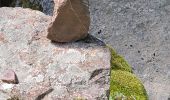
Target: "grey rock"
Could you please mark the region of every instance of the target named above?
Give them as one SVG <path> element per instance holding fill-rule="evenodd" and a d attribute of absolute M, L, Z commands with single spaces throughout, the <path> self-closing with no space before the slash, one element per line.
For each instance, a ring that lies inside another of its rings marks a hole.
<path fill-rule="evenodd" d="M 127 61 L 133 66 L 134 72 L 142 81 L 149 95 L 150 100 L 167 100 L 170 96 L 170 85 L 169 87 L 170 81 L 170 55 L 169 57 L 170 51 L 170 15 L 169 17 L 170 11 L 170 0 L 89 0 L 90 2 L 91 22 L 90 33 L 104 41 L 108 44 L 115 48 L 118 53 L 124 56 Z"/>
<path fill-rule="evenodd" d="M 0 74 L 7 68 L 14 69 L 17 74 L 19 80 L 20 80 L 19 84 L 14 85 L 10 87 L 10 91 L 4 88 L 0 89 L 0 97 L 2 96 L 1 93 L 4 92 L 18 98 L 25 100 L 33 100 L 41 98 L 45 100 L 67 100 L 79 98 L 79 97 L 90 100 L 95 100 L 95 98 L 102 98 L 105 100 L 107 100 L 107 92 L 109 88 L 110 70 L 110 51 L 104 46 L 99 45 L 95 43 L 87 43 L 82 41 L 71 43 L 56 43 L 52 42 L 46 38 L 47 34 L 47 29 L 50 22 L 50 17 L 38 11 L 28 9 L 16 8 L 0 8 L 0 57 Z M 0 88 L 2 85 L 0 83 Z"/>

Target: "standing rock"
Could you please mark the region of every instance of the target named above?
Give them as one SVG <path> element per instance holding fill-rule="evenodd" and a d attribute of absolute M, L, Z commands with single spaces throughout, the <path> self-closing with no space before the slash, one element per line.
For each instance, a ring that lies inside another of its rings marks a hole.
<path fill-rule="evenodd" d="M 53 41 L 60 42 L 67 42 L 79 40 L 86 37 L 88 33 L 90 24 L 90 19 L 89 4 L 88 6 L 89 2 L 88 0 L 54 0 L 55 5 L 54 12 L 54 17 L 52 18 L 52 22 L 49 28 L 48 29 L 48 34 L 47 38 Z"/>
<path fill-rule="evenodd" d="M 3 82 L 17 84 L 18 82 L 18 80 L 16 75 L 14 71 L 10 69 L 11 70 L 6 70 L 3 74 L 2 78 L 1 79 Z"/>

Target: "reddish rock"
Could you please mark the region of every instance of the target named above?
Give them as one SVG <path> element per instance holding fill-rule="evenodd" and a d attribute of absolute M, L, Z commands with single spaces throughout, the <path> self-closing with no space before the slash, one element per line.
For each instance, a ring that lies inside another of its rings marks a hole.
<path fill-rule="evenodd" d="M 6 70 L 3 74 L 3 75 L 1 79 L 2 81 L 7 83 L 18 84 L 18 80 L 16 75 L 14 71 L 12 70 Z"/>
<path fill-rule="evenodd" d="M 52 19 L 52 22 L 49 28 L 48 29 L 48 34 L 47 38 L 53 41 L 60 42 L 66 42 L 75 41 L 86 37 L 88 33 L 90 24 L 90 18 L 89 7 L 88 5 L 89 1 L 87 0 L 54 0 L 55 4 L 54 13 L 54 15 Z"/>
<path fill-rule="evenodd" d="M 74 43 L 51 43 L 51 41 L 46 38 L 47 34 L 46 30 L 50 20 L 49 19 L 50 17 L 40 12 L 28 9 L 16 8 L 0 8 L 0 18 L 4 18 L 0 22 L 0 28 L 1 26 L 0 33 L 4 33 L 5 40 L 8 40 L 8 43 L 4 43 L 0 45 L 0 67 L 1 71 L 8 69 L 9 65 L 13 66 L 13 70 L 17 70 L 17 77 L 20 79 L 19 84 L 7 84 L 2 83 L 3 91 L 0 91 L 0 99 L 3 95 L 1 94 L 4 92 L 9 94 L 10 95 L 18 96 L 22 100 L 73 100 L 82 97 L 88 100 L 96 100 L 96 98 L 100 100 L 108 100 L 102 98 L 107 98 L 107 90 L 109 90 L 110 84 L 109 85 L 110 75 L 109 77 L 110 69 L 110 53 L 109 49 L 104 46 L 101 46 L 96 43 L 89 41 L 91 38 L 86 42 L 81 41 Z M 15 80 L 13 72 L 13 77 L 8 79 Z M 15 26 L 24 26 L 17 29 Z M 3 100 L 7 100 L 6 96 Z"/>

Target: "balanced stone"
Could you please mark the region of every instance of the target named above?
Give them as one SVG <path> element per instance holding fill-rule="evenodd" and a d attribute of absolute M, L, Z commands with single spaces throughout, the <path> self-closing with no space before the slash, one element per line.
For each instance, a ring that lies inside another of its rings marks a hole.
<path fill-rule="evenodd" d="M 90 24 L 90 18 L 89 5 L 89 1 L 87 0 L 54 0 L 55 4 L 54 12 L 54 16 L 52 17 L 52 21 L 48 29 L 48 34 L 47 38 L 53 41 L 60 42 L 70 42 L 74 41 L 79 40 L 86 37 L 88 33 Z"/>

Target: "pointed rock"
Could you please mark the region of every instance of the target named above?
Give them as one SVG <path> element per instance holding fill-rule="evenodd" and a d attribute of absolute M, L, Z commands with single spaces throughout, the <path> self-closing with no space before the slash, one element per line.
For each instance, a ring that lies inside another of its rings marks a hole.
<path fill-rule="evenodd" d="M 86 37 L 88 33 L 90 24 L 90 18 L 89 5 L 89 1 L 87 0 L 54 0 L 55 4 L 54 13 L 54 15 L 52 19 L 52 22 L 49 28 L 48 29 L 48 34 L 47 38 L 53 41 L 60 42 L 69 42 L 79 40 Z"/>
<path fill-rule="evenodd" d="M 16 75 L 14 71 L 12 70 L 6 70 L 2 75 L 1 80 L 6 83 L 18 84 L 18 80 Z"/>

